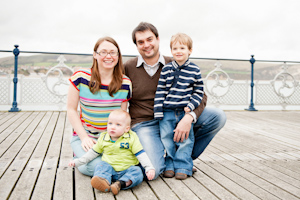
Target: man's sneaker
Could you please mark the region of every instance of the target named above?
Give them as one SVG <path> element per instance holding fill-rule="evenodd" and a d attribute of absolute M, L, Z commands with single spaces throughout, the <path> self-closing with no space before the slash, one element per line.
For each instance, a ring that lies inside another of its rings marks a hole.
<path fill-rule="evenodd" d="M 117 195 L 119 192 L 121 188 L 121 184 L 120 181 L 117 181 L 111 185 L 111 190 L 114 195 Z"/>
<path fill-rule="evenodd" d="M 92 187 L 102 192 L 109 192 L 111 187 L 110 186 L 109 181 L 104 178 L 96 176 L 95 176 L 91 179 L 91 183 Z"/>

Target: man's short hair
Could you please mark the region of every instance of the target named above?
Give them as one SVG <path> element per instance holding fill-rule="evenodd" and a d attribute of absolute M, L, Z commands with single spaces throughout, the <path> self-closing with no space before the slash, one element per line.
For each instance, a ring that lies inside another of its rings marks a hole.
<path fill-rule="evenodd" d="M 147 30 L 149 30 L 154 33 L 154 34 L 156 37 L 157 39 L 159 36 L 158 32 L 155 26 L 149 23 L 145 22 L 142 22 L 133 30 L 132 35 L 132 39 L 135 45 L 136 43 L 136 35 L 135 37 L 136 32 L 143 32 Z"/>

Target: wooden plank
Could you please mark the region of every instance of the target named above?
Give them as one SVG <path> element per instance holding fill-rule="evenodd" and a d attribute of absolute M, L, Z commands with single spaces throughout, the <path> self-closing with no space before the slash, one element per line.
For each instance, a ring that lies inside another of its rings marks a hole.
<path fill-rule="evenodd" d="M 248 175 L 247 179 L 253 182 L 255 181 L 259 181 L 260 178 L 264 180 L 267 180 L 267 183 L 263 182 L 259 182 L 262 187 L 264 187 L 269 183 L 267 192 L 268 191 L 280 198 L 289 199 L 297 199 L 297 195 L 300 190 L 289 184 L 285 184 L 285 182 L 278 179 L 278 178 L 268 174 L 266 171 L 264 171 L 257 169 L 257 166 L 252 166 L 252 164 L 250 164 L 254 161 L 248 161 L 244 162 L 245 158 L 241 158 L 245 155 L 239 154 L 237 155 L 239 155 L 238 159 L 242 161 L 236 162 L 234 164 L 238 165 L 244 169 L 251 172 L 251 174 L 253 174 L 257 176 L 254 178 L 248 174 Z M 296 195 L 292 195 L 294 191 L 295 194 L 296 192 Z M 243 175 L 244 177 L 245 173 L 244 171 Z M 273 185 L 277 186 L 275 187 L 271 186 Z M 231 154 L 233 155 L 231 156 L 237 156 L 235 155 Z M 285 191 L 289 191 L 289 193 L 287 192 Z"/>
<path fill-rule="evenodd" d="M 195 165 L 198 169 L 198 171 L 197 172 L 193 174 L 193 177 L 209 190 L 212 194 L 216 196 L 220 199 L 238 199 L 235 195 L 228 190 L 217 182 L 212 178 L 208 175 L 206 174 L 205 170 L 202 169 L 202 165 L 199 163 L 202 163 L 198 160 L 194 160 L 194 167 Z"/>
<path fill-rule="evenodd" d="M 164 178 L 164 180 L 169 186 L 172 190 L 179 198 L 180 199 L 198 199 L 200 198 L 196 196 L 183 182 L 174 178 Z M 187 178 L 190 179 L 191 177 Z"/>
<path fill-rule="evenodd" d="M 103 193 L 92 188 L 90 184 L 90 177 L 80 174 L 77 169 L 67 168 L 67 164 L 72 158 L 72 151 L 69 141 L 72 136 L 67 132 L 71 130 L 70 124 L 64 122 L 66 117 L 57 121 L 58 113 L 49 112 L 44 116 L 39 112 L 27 113 L 17 117 L 19 113 L 3 113 L 0 117 L 4 125 L 0 123 L 2 130 L 0 137 L 6 138 L 0 146 L 0 151 L 4 152 L 0 159 L 0 173 L 4 168 L 0 182 L 0 199 L 32 199 L 33 193 L 40 189 L 36 185 L 46 171 L 48 166 L 53 165 L 55 169 L 48 174 L 49 180 L 42 183 L 51 185 L 43 189 L 44 196 L 35 196 L 36 198 L 69 199 L 167 199 L 254 199 L 249 193 L 261 199 L 300 199 L 300 170 L 299 165 L 300 153 L 300 137 L 299 133 L 300 123 L 300 112 L 234 112 L 226 112 L 228 118 L 225 126 L 217 135 L 205 151 L 195 163 L 198 170 L 192 177 L 182 181 L 174 179 L 166 179 L 159 177 L 156 181 L 144 182 L 131 190 L 121 191 L 116 197 L 110 193 Z M 55 132 L 59 129 L 61 139 L 55 140 L 59 134 Z M 280 140 L 283 136 L 286 140 Z M 260 123 L 263 119 L 265 123 Z M 42 120 L 37 122 L 36 119 Z"/>
<path fill-rule="evenodd" d="M 135 195 L 132 193 L 131 189 L 127 190 L 121 190 L 118 195 L 117 195 L 114 197 L 118 200 L 133 200 L 137 199 Z"/>
<path fill-rule="evenodd" d="M 45 128 L 45 124 L 48 123 L 49 118 L 43 118 L 42 119 L 43 113 L 41 113 L 37 116 L 42 118 L 37 118 L 38 120 L 33 120 L 32 124 L 25 130 L 25 133 L 27 133 L 31 135 L 27 142 L 20 151 L 21 146 L 20 148 L 18 145 L 18 141 L 23 139 L 19 138 L 12 146 L 2 157 L 1 159 L 4 158 L 9 158 L 11 155 L 14 160 L 0 180 L 0 184 L 4 187 L 0 187 L 0 194 L 1 194 L 7 198 L 15 186 L 15 184 L 18 180 L 21 173 L 24 174 L 23 170 L 39 140 L 41 133 Z M 22 194 L 24 194 L 28 191 L 24 190 L 26 191 L 22 191 Z M 42 123 L 39 123 L 39 121 L 40 119 Z M 34 130 L 32 134 L 30 133 Z M 31 191 L 28 192 L 31 193 Z"/>
<path fill-rule="evenodd" d="M 227 177 L 255 195 L 261 199 L 269 199 L 271 200 L 280 199 L 278 198 L 267 191 L 263 189 L 257 185 L 248 180 L 247 178 L 243 176 L 243 175 L 245 171 L 246 170 L 240 169 L 237 171 L 232 171 L 233 167 L 231 166 L 235 165 L 232 161 L 229 162 L 223 159 L 220 163 L 217 159 L 216 161 L 214 158 L 210 161 L 214 164 L 210 164 L 212 163 L 206 161 L 206 163 L 217 171 L 221 173 L 225 176 Z M 249 199 L 241 195 L 240 199 Z M 225 161 L 227 164 L 225 167 L 223 164 Z M 214 154 L 211 154 L 207 156 L 210 157 Z M 216 154 L 215 157 L 217 156 Z"/>
<path fill-rule="evenodd" d="M 44 198 L 45 199 L 51 199 L 53 190 L 58 160 L 60 154 L 62 138 L 64 129 L 66 114 L 65 112 L 60 112 L 51 141 L 50 145 L 48 150 L 41 170 L 36 184 L 32 195 L 31 199 L 35 199 L 39 200 Z"/>
<path fill-rule="evenodd" d="M 77 168 L 74 168 L 75 172 L 75 180 L 74 178 L 75 184 L 75 199 L 80 200 L 90 200 L 95 198 L 94 195 L 94 191 L 92 187 L 90 181 L 91 183 L 91 178 L 80 173 Z"/>
<path fill-rule="evenodd" d="M 204 162 L 203 162 L 199 165 L 201 166 L 200 169 L 211 178 L 227 189 L 229 191 L 239 198 L 244 199 L 259 199 L 259 198 L 247 190 L 230 179 L 228 177 L 224 176 L 224 174 L 219 172 L 215 170 L 211 167 L 210 166 L 216 164 L 214 163 L 210 163 L 210 165 L 208 165 Z"/>
<path fill-rule="evenodd" d="M 8 115 L 4 118 L 0 120 L 0 133 L 1 133 L 8 127 L 12 124 L 16 122 L 18 119 L 23 120 L 25 119 L 21 118 L 26 112 L 19 112 L 17 113 L 12 113 Z"/>
<path fill-rule="evenodd" d="M 29 112 L 25 112 L 22 117 L 21 117 L 16 121 L 13 123 L 12 123 L 3 130 L 0 135 L 0 143 L 3 143 L 4 139 L 5 141 L 7 137 L 14 134 L 21 134 L 17 131 L 14 131 L 18 128 L 18 126 L 20 131 L 20 124 L 21 124 L 26 120 L 28 116 L 30 116 L 31 113 Z M 21 127 L 21 128 L 25 129 L 27 127 Z M 23 125 L 25 125 L 24 123 Z"/>
<path fill-rule="evenodd" d="M 155 194 L 150 187 L 146 181 L 143 181 L 142 184 L 141 184 L 137 186 L 132 189 L 133 192 L 137 198 L 138 199 L 149 199 L 153 200 L 157 199 L 156 195 Z"/>
<path fill-rule="evenodd" d="M 300 179 L 296 179 L 300 177 L 300 174 L 294 173 L 291 174 L 291 176 L 287 175 L 286 173 L 291 171 L 286 168 L 285 169 L 281 168 L 278 168 L 277 165 L 275 165 L 271 163 L 266 164 L 268 163 L 266 161 L 262 162 L 252 161 L 250 165 L 257 166 L 257 168 L 268 173 L 269 174 L 279 178 L 279 179 L 284 181 L 300 189 Z"/>
<path fill-rule="evenodd" d="M 97 200 L 115 200 L 115 199 L 114 195 L 110 192 L 108 193 L 104 193 L 98 190 L 94 189 L 95 196 Z"/>
<path fill-rule="evenodd" d="M 27 141 L 29 137 L 31 137 L 32 132 L 34 131 L 39 122 L 39 119 L 35 120 L 30 124 L 30 125 L 18 139 L 5 151 L 2 155 L 0 159 L 0 177 L 3 175 L 6 170 L 11 164 L 21 149 L 27 146 L 28 146 Z M 31 154 L 32 153 L 28 154 L 31 155 Z M 28 157 L 26 156 L 25 156 L 26 158 Z"/>
<path fill-rule="evenodd" d="M 6 124 L 4 123 L 19 113 L 10 112 L 8 112 L 6 113 L 2 115 L 1 114 L 0 123 L 1 126 L 0 127 L 4 124 Z M 0 134 L 3 130 L 3 129 L 2 127 L 0 130 Z"/>
<path fill-rule="evenodd" d="M 148 182 L 154 192 L 159 199 L 164 200 L 168 200 L 173 199 L 171 200 L 179 199 L 169 186 L 167 185 L 161 177 L 159 177 L 155 180 L 151 181 Z"/>
<path fill-rule="evenodd" d="M 237 161 L 239 162 L 235 162 L 233 166 L 232 163 L 228 162 L 223 162 L 222 165 L 223 165 L 228 168 L 229 168 L 233 171 L 238 172 L 240 175 L 241 173 L 243 177 L 255 184 L 259 187 L 270 193 L 278 198 L 283 199 L 298 199 L 294 196 L 293 196 L 289 193 L 279 188 L 273 184 L 264 179 L 263 178 L 252 173 L 246 168 L 244 168 L 239 164 L 243 162 L 244 161 Z"/>
<path fill-rule="evenodd" d="M 21 122 L 23 121 L 19 120 L 18 119 L 18 123 L 14 123 L 14 126 L 11 126 L 4 131 L 0 136 L 1 139 L 0 140 L 5 140 L 5 141 L 1 143 L 0 150 L 0 158 L 4 153 L 17 139 L 21 137 L 21 134 L 23 134 L 23 132 L 32 121 L 33 120 L 35 119 L 38 114 L 38 112 L 33 112 L 35 113 L 28 113 L 26 114 L 30 116 L 25 116 L 25 122 L 24 120 L 22 124 Z M 27 140 L 27 138 L 22 137 L 23 142 L 25 143 Z M 27 132 L 28 134 L 28 129 Z M 30 114 L 32 115 L 29 115 Z M 5 137 L 2 137 L 3 136 Z"/>
<path fill-rule="evenodd" d="M 290 179 L 290 181 L 289 182 L 293 184 L 295 186 L 300 185 L 300 183 L 297 181 L 300 180 L 300 174 L 295 172 L 290 169 L 289 169 L 287 165 L 282 166 L 278 165 L 277 159 L 276 161 L 272 160 L 271 157 L 264 155 L 266 154 L 258 153 L 253 153 L 252 159 L 254 155 L 255 156 L 261 159 L 254 159 L 256 160 L 260 160 L 259 162 L 253 160 L 250 162 L 256 166 L 264 165 L 270 167 L 265 169 L 266 171 L 271 172 L 275 170 L 279 172 L 277 173 L 281 173 L 283 174 L 278 177 L 286 177 L 286 179 Z M 233 161 L 234 158 L 231 156 L 226 154 L 220 153 L 216 149 L 212 149 L 217 155 L 226 159 L 226 160 Z M 218 160 L 214 158 L 214 156 L 209 153 L 205 155 L 207 155 L 217 161 Z M 250 157 L 247 155 L 252 155 L 250 154 L 242 154 L 245 156 Z M 297 166 L 297 163 L 296 163 L 292 165 L 294 166 L 296 164 Z M 288 177 L 285 176 L 287 175 Z"/>
<path fill-rule="evenodd" d="M 8 115 L 10 112 L 5 111 L 7 112 L 1 111 L 0 114 L 0 120 Z M 1 124 L 1 123 L 0 122 L 0 124 Z"/>
<path fill-rule="evenodd" d="M 192 177 L 185 180 L 183 180 L 184 184 L 192 190 L 195 194 L 196 195 L 201 199 L 217 200 L 218 198 L 210 191 L 206 188 L 203 184 L 193 177 Z M 185 199 L 184 197 L 183 199 Z"/>
<path fill-rule="evenodd" d="M 65 123 L 64 133 L 63 136 L 62 145 L 59 162 L 55 181 L 55 186 L 54 190 L 53 199 L 62 199 L 66 200 L 69 199 L 73 199 L 73 169 L 69 167 L 68 166 L 69 161 L 72 160 L 73 154 L 72 149 L 70 144 L 70 140 L 72 136 L 72 129 L 71 125 L 67 120 Z"/>
<path fill-rule="evenodd" d="M 252 166 L 251 163 L 239 162 L 238 164 L 245 169 L 258 176 L 279 187 L 293 195 L 294 195 L 294 197 L 300 198 L 300 189 L 280 179 L 279 178 L 269 174 L 267 171 L 263 171 L 259 169 L 258 170 L 256 166 Z M 289 198 L 291 198 L 290 196 Z"/>
<path fill-rule="evenodd" d="M 260 134 L 273 139 L 289 144 L 289 145 L 298 149 L 300 144 L 298 143 L 300 142 L 289 138 L 287 138 L 284 136 L 277 135 L 272 132 L 269 132 L 262 129 L 264 128 L 257 128 L 258 125 L 261 124 L 262 119 L 256 119 L 255 117 L 259 116 L 258 114 L 251 119 L 251 122 L 249 119 L 249 115 L 247 118 L 243 116 L 236 119 L 236 120 L 240 122 L 237 126 L 238 127 L 242 126 L 244 130 L 251 131 L 257 134 Z M 249 122 L 254 125 L 250 127 L 249 123 Z M 249 126 L 245 126 L 246 123 Z"/>

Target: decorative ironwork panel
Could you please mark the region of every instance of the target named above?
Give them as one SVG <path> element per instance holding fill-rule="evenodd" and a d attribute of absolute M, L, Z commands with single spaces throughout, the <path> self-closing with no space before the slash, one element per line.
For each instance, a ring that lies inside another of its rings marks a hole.
<path fill-rule="evenodd" d="M 293 94 L 294 95 L 292 95 L 289 97 L 285 99 L 285 103 L 289 105 L 300 105 L 300 85 L 298 84 L 295 88 L 295 90 Z"/>
<path fill-rule="evenodd" d="M 9 75 L 5 76 L 7 77 L 0 77 L 0 89 L 1 93 L 0 98 L 0 104 L 4 105 L 9 104 L 10 104 L 10 86 L 12 81 Z"/>
<path fill-rule="evenodd" d="M 274 91 L 272 86 L 270 82 L 260 83 L 258 80 L 255 84 L 256 92 L 255 104 L 258 105 L 280 105 L 280 100 L 279 98 Z"/>
<path fill-rule="evenodd" d="M 208 94 L 207 93 L 208 99 L 208 103 L 211 104 L 230 105 L 246 105 L 248 102 L 248 93 L 249 83 L 246 81 L 234 81 L 233 83 L 228 90 L 225 95 L 221 96 L 215 96 Z"/>
<path fill-rule="evenodd" d="M 21 99 L 20 104 L 56 104 L 62 102 L 66 102 L 66 96 L 62 98 L 59 98 L 61 97 L 55 95 L 48 90 L 42 79 L 38 78 L 21 78 Z"/>
<path fill-rule="evenodd" d="M 288 72 L 288 66 L 285 62 L 282 67 L 282 70 L 276 75 L 272 81 L 262 84 L 263 83 L 258 83 L 257 88 L 257 95 L 256 104 L 267 105 L 280 105 L 284 108 L 284 110 L 287 105 L 300 105 L 300 89 L 299 82 L 295 80 L 295 78 L 292 74 Z"/>
<path fill-rule="evenodd" d="M 259 81 L 256 85 L 256 102 L 254 102 L 258 105 L 280 105 L 284 107 L 287 105 L 300 105 L 300 87 L 299 85 L 294 88 L 294 91 L 292 95 L 291 96 L 283 97 L 279 95 L 276 94 L 272 85 L 271 82 L 265 83 L 259 83 Z"/>
<path fill-rule="evenodd" d="M 73 69 L 67 66 L 67 65 L 63 62 L 67 60 L 62 55 L 58 57 L 57 61 L 60 63 L 50 69 L 45 76 L 42 77 L 42 79 L 46 85 L 47 89 L 54 95 L 59 97 L 60 98 L 67 96 L 67 89 L 69 85 L 69 81 L 68 80 L 64 75 L 68 73 L 71 75 L 74 73 Z"/>
<path fill-rule="evenodd" d="M 22 78 L 21 91 L 22 91 L 21 96 L 21 100 L 20 102 L 23 106 L 24 104 L 31 105 L 42 105 L 40 104 L 49 105 L 53 105 L 57 106 L 60 111 L 67 101 L 67 95 L 69 83 L 68 78 L 73 73 L 73 69 L 64 64 L 65 59 L 63 56 L 59 56 L 58 61 L 60 63 L 53 67 L 48 71 L 46 75 L 41 78 L 25 78 L 27 79 Z"/>
<path fill-rule="evenodd" d="M 208 74 L 205 79 L 206 79 L 205 88 L 206 93 L 217 98 L 219 98 L 227 94 L 231 85 L 233 84 L 233 81 L 225 71 L 221 69 L 221 65 L 222 66 L 218 61 L 215 65 L 215 69 L 208 73 Z"/>

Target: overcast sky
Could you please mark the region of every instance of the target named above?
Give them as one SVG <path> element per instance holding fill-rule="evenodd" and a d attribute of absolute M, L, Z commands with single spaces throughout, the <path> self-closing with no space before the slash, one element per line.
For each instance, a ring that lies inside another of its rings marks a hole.
<path fill-rule="evenodd" d="M 161 43 L 161 54 L 170 55 L 169 41 L 172 35 L 180 32 L 184 32 L 192 37 L 194 44 L 192 57 L 217 58 L 249 59 L 251 54 L 254 54 L 256 59 L 265 60 L 277 60 L 300 61 L 300 0 L 253 0 L 249 1 L 239 0 L 144 0 L 71 0 L 53 0 L 49 1 L 35 0 L 0 0 L 0 50 L 12 50 L 15 44 L 19 45 L 20 50 L 27 51 L 67 52 L 72 53 L 92 53 L 93 47 L 98 38 L 105 36 L 111 36 L 118 42 L 124 55 L 137 55 L 137 50 L 131 39 L 131 31 L 142 21 L 150 22 L 155 25 L 159 31 Z M 0 53 L 1 58 L 4 53 Z"/>

